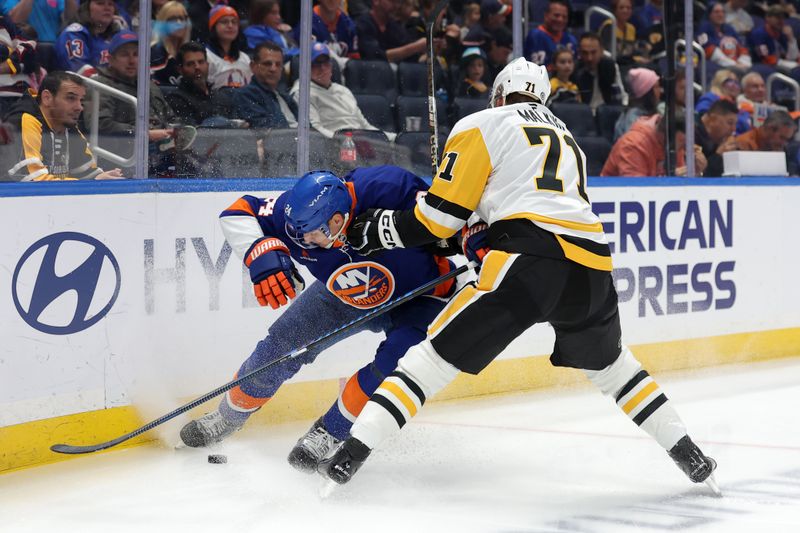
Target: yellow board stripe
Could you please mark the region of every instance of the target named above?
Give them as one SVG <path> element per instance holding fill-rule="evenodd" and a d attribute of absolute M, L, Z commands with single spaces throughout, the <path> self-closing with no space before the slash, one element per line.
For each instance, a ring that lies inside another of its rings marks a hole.
<path fill-rule="evenodd" d="M 408 395 L 396 384 L 390 381 L 384 381 L 379 388 L 391 393 L 399 400 L 401 401 L 408 411 L 411 417 L 415 416 L 417 411 L 417 407 Z"/>
<path fill-rule="evenodd" d="M 56 442 L 79 444 L 111 439 L 146 423 L 132 406 L 124 406 L 0 427 L 0 475 L 48 463 L 80 457 L 57 454 L 49 451 L 49 446 Z M 800 356 L 800 328 L 776 329 L 629 346 L 649 373 L 707 367 L 717 367 L 728 364 L 764 362 Z M 477 376 L 462 373 L 449 385 L 429 400 L 435 402 L 536 389 L 591 385 L 581 371 L 551 366 L 547 354 L 531 354 L 527 357 L 496 360 Z M 314 420 L 331 406 L 331 400 L 344 385 L 347 379 L 328 379 L 284 384 L 266 409 L 262 409 L 251 416 L 244 432 L 253 427 L 303 420 Z M 112 452 L 128 444 L 135 445 L 155 440 L 155 432 L 149 432 L 128 443 L 107 450 Z M 204 404 L 188 414 L 190 418 L 201 416 L 207 408 Z M 151 413 L 148 420 L 161 413 Z M 167 431 L 173 435 L 177 429 Z"/>
<path fill-rule="evenodd" d="M 652 381 L 641 390 L 622 407 L 622 409 L 627 415 L 634 409 L 647 397 L 654 391 L 658 389 L 657 382 Z"/>
<path fill-rule="evenodd" d="M 598 222 L 594 224 L 589 224 L 578 222 L 558 219 L 534 213 L 524 212 L 505 217 L 504 220 L 517 219 L 524 218 L 548 224 L 552 224 L 570 229 L 595 233 L 603 233 L 602 223 Z"/>
<path fill-rule="evenodd" d="M 565 240 L 558 235 L 555 235 L 558 242 L 561 246 L 566 258 L 579 264 L 596 270 L 609 271 L 613 271 L 612 261 L 611 257 L 598 255 Z"/>

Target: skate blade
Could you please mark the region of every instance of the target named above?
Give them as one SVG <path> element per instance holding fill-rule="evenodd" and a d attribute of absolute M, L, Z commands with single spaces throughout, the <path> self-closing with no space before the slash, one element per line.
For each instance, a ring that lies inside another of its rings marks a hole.
<path fill-rule="evenodd" d="M 711 490 L 715 496 L 720 497 L 722 496 L 722 493 L 717 482 L 716 482 L 713 472 L 704 482 Z"/>
<path fill-rule="evenodd" d="M 325 500 L 333 494 L 338 485 L 336 482 L 330 479 L 325 479 L 319 488 L 319 497 L 323 500 Z"/>

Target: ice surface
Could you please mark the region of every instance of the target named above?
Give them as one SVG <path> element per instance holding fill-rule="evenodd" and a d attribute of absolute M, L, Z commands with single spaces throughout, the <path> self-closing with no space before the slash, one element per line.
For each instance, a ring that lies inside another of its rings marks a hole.
<path fill-rule="evenodd" d="M 572 532 L 686 531 L 697 532 L 800 532 L 800 433 L 797 407 L 800 396 L 800 358 L 655 377 L 685 420 L 695 441 L 720 464 L 716 476 L 724 495 L 716 499 L 705 485 L 692 485 L 662 450 L 618 411 L 613 402 L 591 388 L 520 394 L 428 405 L 396 438 L 374 453 L 352 482 L 322 497 L 323 478 L 296 473 L 284 460 L 293 444 L 311 423 L 247 428 L 213 450 L 141 447 L 102 454 L 0 476 L 0 532 L 230 532 L 337 531 Z M 208 464 L 208 453 L 226 453 L 228 464 Z"/>

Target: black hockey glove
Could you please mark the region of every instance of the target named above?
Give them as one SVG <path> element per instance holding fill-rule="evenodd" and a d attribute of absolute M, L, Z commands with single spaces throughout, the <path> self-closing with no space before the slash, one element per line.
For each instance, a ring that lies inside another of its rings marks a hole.
<path fill-rule="evenodd" d="M 370 256 L 378 253 L 386 249 L 391 249 L 404 246 L 395 226 L 395 211 L 384 209 L 369 209 L 365 212 L 356 217 L 347 231 L 347 238 L 352 248 L 361 255 Z"/>

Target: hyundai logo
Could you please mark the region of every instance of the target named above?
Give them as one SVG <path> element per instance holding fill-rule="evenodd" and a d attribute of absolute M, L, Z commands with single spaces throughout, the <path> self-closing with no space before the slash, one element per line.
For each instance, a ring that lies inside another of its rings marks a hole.
<path fill-rule="evenodd" d="M 120 290 L 121 280 L 119 264 L 109 249 L 98 240 L 88 235 L 74 232 L 62 232 L 47 236 L 36 242 L 25 251 L 15 268 L 12 281 L 12 295 L 17 311 L 26 323 L 35 329 L 49 334 L 64 335 L 78 332 L 87 329 L 104 317 L 114 305 Z"/>

